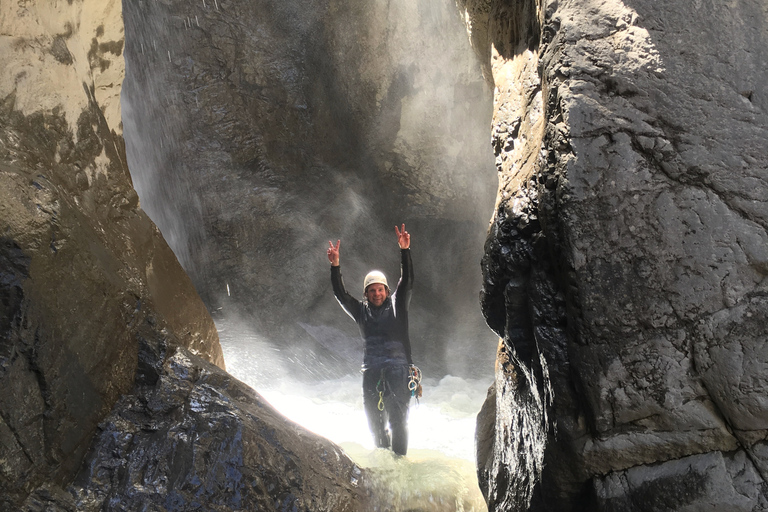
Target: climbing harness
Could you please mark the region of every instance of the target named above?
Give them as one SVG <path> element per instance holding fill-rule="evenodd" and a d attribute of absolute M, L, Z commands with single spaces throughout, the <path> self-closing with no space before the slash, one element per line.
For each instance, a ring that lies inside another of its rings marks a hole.
<path fill-rule="evenodd" d="M 421 370 L 415 365 L 410 365 L 409 370 L 409 377 L 408 388 L 411 393 L 411 397 L 415 397 L 418 400 L 422 395 L 422 385 L 421 387 L 422 374 Z"/>
<path fill-rule="evenodd" d="M 384 405 L 383 396 L 386 389 L 386 382 L 384 370 L 382 368 L 380 378 L 376 385 L 376 389 L 379 393 L 379 399 L 377 407 L 379 411 L 384 411 Z"/>
<path fill-rule="evenodd" d="M 416 398 L 417 402 L 422 395 L 422 385 L 421 387 L 422 374 L 421 370 L 415 365 L 409 365 L 409 371 L 408 388 L 412 397 Z M 375 388 L 379 395 L 377 407 L 379 411 L 383 411 L 385 407 L 384 400 L 384 395 L 387 390 L 387 382 L 384 368 L 383 370 L 382 368 L 380 376 Z"/>

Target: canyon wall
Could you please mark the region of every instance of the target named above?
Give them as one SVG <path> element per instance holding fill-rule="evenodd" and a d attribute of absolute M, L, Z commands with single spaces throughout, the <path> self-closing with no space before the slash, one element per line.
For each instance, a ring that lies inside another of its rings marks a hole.
<path fill-rule="evenodd" d="M 500 187 L 483 263 L 484 287 L 481 302 L 487 321 L 500 337 L 495 388 L 478 420 L 479 476 L 491 510 L 765 510 L 768 506 L 768 408 L 766 404 L 768 277 L 768 150 L 768 54 L 765 3 L 760 1 L 663 3 L 640 0 L 486 2 L 461 1 L 471 39 L 496 89 L 492 132 Z"/>
<path fill-rule="evenodd" d="M 10 510 L 111 510 L 120 503 L 144 503 L 149 510 L 183 510 L 202 499 L 211 510 L 251 507 L 364 511 L 363 474 L 335 446 L 281 419 L 259 396 L 225 374 L 213 321 L 176 258 L 140 206 L 127 169 L 119 99 L 125 47 L 130 45 L 125 118 L 137 140 L 132 158 L 168 174 L 141 179 L 181 258 L 212 307 L 241 308 L 264 332 L 295 334 L 297 325 L 269 312 L 311 309 L 319 357 L 328 340 L 317 334 L 339 313 L 327 293 L 322 245 L 329 236 L 344 237 L 349 272 L 362 275 L 393 238 L 389 226 L 404 220 L 424 244 L 423 324 L 436 368 L 449 369 L 452 347 L 481 352 L 469 331 L 453 345 L 435 341 L 451 329 L 434 319 L 461 308 L 440 301 L 456 290 L 472 290 L 472 245 L 483 198 L 484 149 L 468 151 L 488 133 L 471 111 L 492 116 L 492 139 L 500 185 L 485 249 L 481 303 L 486 322 L 499 336 L 495 386 L 478 420 L 478 473 L 491 510 L 765 510 L 768 506 L 768 425 L 765 340 L 768 272 L 766 10 L 762 1 L 657 3 L 647 0 L 461 1 L 468 34 L 495 94 L 491 114 L 477 67 L 453 37 L 394 44 L 374 19 L 387 19 L 401 28 L 426 19 L 443 33 L 466 37 L 452 10 L 412 2 L 375 5 L 199 2 L 127 2 L 126 25 L 134 37 L 124 39 L 119 2 L 76 1 L 49 5 L 0 3 L 0 381 L 5 392 L 0 400 L 0 506 Z M 443 82 L 417 65 L 452 53 L 467 65 Z"/>
<path fill-rule="evenodd" d="M 121 129 L 119 94 L 124 71 L 122 52 L 124 46 L 120 2 L 67 2 L 56 6 L 5 2 L 1 7 L 0 88 L 0 295 L 2 303 L 0 378 L 4 392 L 0 407 L 3 471 L 0 480 L 5 509 L 44 482 L 62 484 L 72 477 L 83 459 L 98 424 L 121 395 L 133 387 L 140 344 L 164 342 L 185 347 L 223 367 L 223 360 L 213 322 L 167 244 L 140 207 L 126 165 Z"/>

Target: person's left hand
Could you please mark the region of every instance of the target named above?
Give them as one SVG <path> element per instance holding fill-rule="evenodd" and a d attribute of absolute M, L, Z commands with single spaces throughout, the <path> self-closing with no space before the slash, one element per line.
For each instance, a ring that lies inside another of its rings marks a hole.
<path fill-rule="evenodd" d="M 330 262 L 332 266 L 339 266 L 340 254 L 340 238 L 335 246 L 332 242 L 333 241 L 329 241 L 329 247 L 327 250 L 327 255 Z"/>
<path fill-rule="evenodd" d="M 395 228 L 398 240 L 398 244 L 401 249 L 409 249 L 410 245 L 410 234 L 406 231 L 404 222 L 399 230 L 396 225 Z"/>

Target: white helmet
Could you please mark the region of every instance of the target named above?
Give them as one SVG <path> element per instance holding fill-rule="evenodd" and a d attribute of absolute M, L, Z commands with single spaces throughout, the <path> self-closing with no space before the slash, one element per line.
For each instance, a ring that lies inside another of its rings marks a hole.
<path fill-rule="evenodd" d="M 383 273 L 377 270 L 373 270 L 367 274 L 364 280 L 364 292 L 366 292 L 368 287 L 372 284 L 382 284 L 389 289 L 386 277 Z"/>

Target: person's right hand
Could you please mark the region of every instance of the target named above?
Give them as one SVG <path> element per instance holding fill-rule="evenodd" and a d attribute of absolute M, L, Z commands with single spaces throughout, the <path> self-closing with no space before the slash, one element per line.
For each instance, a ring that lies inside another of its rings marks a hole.
<path fill-rule="evenodd" d="M 336 243 L 335 247 L 331 240 L 329 243 L 329 247 L 327 251 L 328 258 L 332 266 L 339 266 L 339 258 L 340 240 L 337 240 L 337 245 Z"/>

